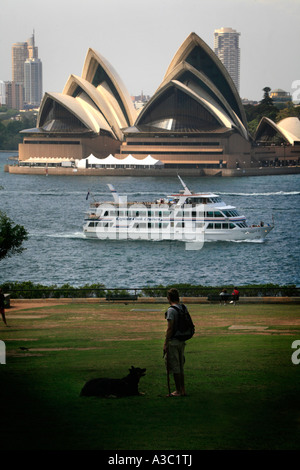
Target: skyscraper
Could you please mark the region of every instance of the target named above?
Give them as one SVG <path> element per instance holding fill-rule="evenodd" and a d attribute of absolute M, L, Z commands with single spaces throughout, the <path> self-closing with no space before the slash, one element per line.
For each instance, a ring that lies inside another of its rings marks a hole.
<path fill-rule="evenodd" d="M 42 61 L 38 58 L 28 58 L 24 64 L 24 85 L 25 93 L 24 98 L 26 103 L 36 106 L 40 105 L 42 98 Z"/>
<path fill-rule="evenodd" d="M 28 47 L 28 57 L 24 64 L 24 76 L 25 102 L 38 107 L 42 99 L 42 63 L 38 56 L 38 49 L 35 45 L 35 36 L 33 31 L 32 37 L 27 41 Z"/>
<path fill-rule="evenodd" d="M 24 63 L 28 57 L 28 46 L 27 42 L 18 42 L 13 44 L 12 49 L 12 81 L 23 85 L 24 87 Z"/>
<path fill-rule="evenodd" d="M 230 75 L 239 93 L 240 85 L 240 56 L 239 39 L 240 33 L 235 30 L 231 28 L 225 28 L 223 27 L 214 31 L 214 51 L 223 64 L 226 68 Z"/>
<path fill-rule="evenodd" d="M 18 42 L 13 44 L 12 49 L 12 81 L 23 87 L 25 103 L 30 105 L 39 106 L 42 98 L 42 63 L 38 56 L 38 49 L 35 45 L 35 35 L 33 31 L 32 36 L 25 42 Z"/>

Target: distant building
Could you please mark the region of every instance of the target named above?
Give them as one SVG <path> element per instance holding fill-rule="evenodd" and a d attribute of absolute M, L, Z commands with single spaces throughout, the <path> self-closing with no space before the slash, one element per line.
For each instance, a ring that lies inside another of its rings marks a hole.
<path fill-rule="evenodd" d="M 91 152 L 98 158 L 103 158 L 111 153 L 121 160 L 130 154 L 139 159 L 145 158 L 149 154 L 163 162 L 166 168 L 176 170 L 182 168 L 198 171 L 205 169 L 235 168 L 237 163 L 241 166 L 250 166 L 250 155 L 251 145 L 248 134 L 246 117 L 240 98 L 228 72 L 209 47 L 196 34 L 192 32 L 177 51 L 167 70 L 163 81 L 152 98 L 146 103 L 139 113 L 135 110 L 131 99 L 120 78 L 107 60 L 91 48 L 87 54 L 81 78 L 71 74 L 62 93 L 46 93 L 40 107 L 36 128 L 22 131 L 24 138 L 23 143 L 19 147 L 19 160 L 38 159 L 42 156 L 49 158 L 49 164 L 54 156 L 62 160 L 68 158 L 77 159 L 86 158 Z"/>
<path fill-rule="evenodd" d="M 163 163 L 163 172 L 174 174 L 179 170 L 184 174 L 197 175 L 221 175 L 267 166 L 281 166 L 299 164 L 300 155 L 298 118 L 275 125 L 266 120 L 262 122 L 254 139 L 250 137 L 244 108 L 236 87 L 227 69 L 203 40 L 196 33 L 191 33 L 178 49 L 168 67 L 163 80 L 150 100 L 139 110 L 135 109 L 133 101 L 116 71 L 106 59 L 93 49 L 88 49 L 81 77 L 70 74 L 62 93 L 50 92 L 45 93 L 39 111 L 35 128 L 22 131 L 23 143 L 19 145 L 20 172 L 27 166 L 58 166 L 67 161 L 73 165 L 93 154 L 98 160 L 112 154 L 124 165 L 128 154 L 141 161 L 149 155 Z"/>
<path fill-rule="evenodd" d="M 141 108 L 145 106 L 145 104 L 149 101 L 151 97 L 148 95 L 144 95 L 143 91 L 142 90 L 141 95 L 135 96 L 132 97 L 133 102 L 136 110 L 140 110 Z"/>
<path fill-rule="evenodd" d="M 13 44 L 12 49 L 12 82 L 20 84 L 24 87 L 24 64 L 28 56 L 28 46 L 27 42 L 18 42 Z"/>
<path fill-rule="evenodd" d="M 238 91 L 239 91 L 240 87 L 240 56 L 239 39 L 240 33 L 235 30 L 231 28 L 226 28 L 222 27 L 221 29 L 217 29 L 214 33 L 214 51 L 223 64 L 226 68 L 230 75 Z"/>
<path fill-rule="evenodd" d="M 42 63 L 38 56 L 38 49 L 35 45 L 35 35 L 33 31 L 32 36 L 25 42 L 18 42 L 13 44 L 12 49 L 12 82 L 17 84 L 23 87 L 24 98 L 23 99 L 28 105 L 39 106 L 41 101 L 43 92 L 42 89 Z"/>
<path fill-rule="evenodd" d="M 0 81 L 0 106 L 5 105 L 6 103 L 6 88 L 5 83 L 4 81 Z"/>
<path fill-rule="evenodd" d="M 292 101 L 292 97 L 291 94 L 281 89 L 275 89 L 270 92 L 270 97 L 273 101 L 273 103 L 275 106 L 285 104 Z"/>
<path fill-rule="evenodd" d="M 14 109 L 19 110 L 24 108 L 24 89 L 23 84 L 18 83 L 13 81 L 12 82 L 8 81 L 6 83 L 5 81 L 6 93 L 6 106 L 11 109 Z"/>
<path fill-rule="evenodd" d="M 38 58 L 28 58 L 24 64 L 24 72 L 25 72 L 24 76 L 25 102 L 30 105 L 39 106 L 41 102 L 43 93 L 42 86 L 42 61 Z"/>

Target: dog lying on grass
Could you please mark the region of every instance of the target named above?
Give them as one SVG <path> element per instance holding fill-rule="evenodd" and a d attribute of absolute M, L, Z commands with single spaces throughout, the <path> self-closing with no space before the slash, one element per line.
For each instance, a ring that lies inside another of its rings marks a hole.
<path fill-rule="evenodd" d="M 133 366 L 129 370 L 129 374 L 125 377 L 121 379 L 103 378 L 98 378 L 90 380 L 85 384 L 81 391 L 80 396 L 88 396 L 111 397 L 123 397 L 135 395 L 142 395 L 138 390 L 139 379 L 145 375 L 146 369 L 136 368 Z"/>

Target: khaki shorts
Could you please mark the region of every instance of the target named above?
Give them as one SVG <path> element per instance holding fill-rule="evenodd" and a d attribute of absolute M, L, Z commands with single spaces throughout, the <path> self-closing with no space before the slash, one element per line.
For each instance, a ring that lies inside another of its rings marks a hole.
<path fill-rule="evenodd" d="M 165 361 L 167 369 L 172 373 L 175 374 L 183 373 L 183 369 L 185 361 L 184 352 L 185 346 L 185 342 L 180 341 L 176 339 L 174 339 L 169 342 L 168 353 L 165 357 Z"/>

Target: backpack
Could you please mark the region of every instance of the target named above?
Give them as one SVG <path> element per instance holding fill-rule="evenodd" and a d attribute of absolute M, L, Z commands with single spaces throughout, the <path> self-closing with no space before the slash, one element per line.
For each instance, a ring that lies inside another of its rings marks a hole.
<path fill-rule="evenodd" d="M 175 332 L 172 337 L 181 341 L 185 341 L 189 339 L 194 335 L 195 331 L 195 327 L 192 320 L 187 308 L 184 304 L 181 303 L 182 309 L 173 305 L 171 307 L 176 310 L 178 314 L 175 318 L 175 324 L 174 322 Z"/>

